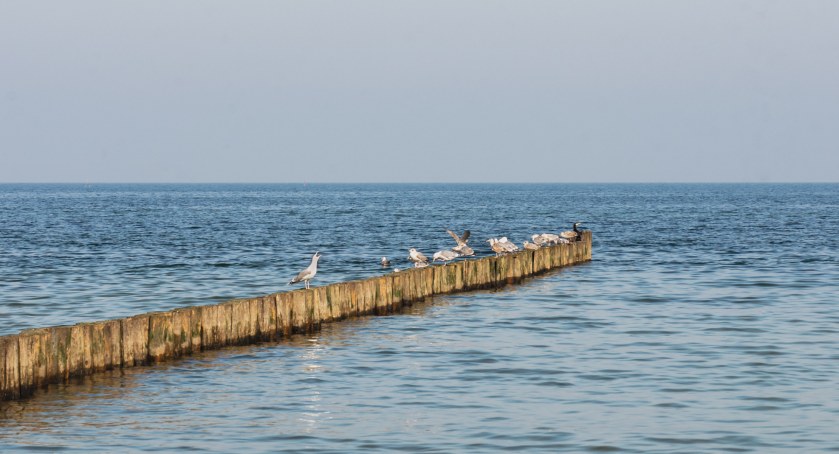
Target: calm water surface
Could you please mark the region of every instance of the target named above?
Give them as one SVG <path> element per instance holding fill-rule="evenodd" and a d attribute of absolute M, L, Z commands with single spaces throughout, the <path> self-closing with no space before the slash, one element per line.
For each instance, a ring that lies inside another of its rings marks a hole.
<path fill-rule="evenodd" d="M 273 344 L 225 349 L 154 367 L 112 372 L 48 390 L 22 402 L 0 403 L 0 451 L 251 451 L 328 452 L 369 451 L 476 452 L 515 449 L 549 452 L 839 452 L 839 297 L 839 185 L 0 185 L 0 335 L 31 327 L 74 323 L 279 291 L 317 249 L 323 256 L 316 285 L 379 274 L 378 257 L 387 255 L 404 268 L 409 246 L 429 253 L 453 245 L 444 228 L 471 229 L 478 253 L 489 253 L 483 239 L 504 234 L 519 243 L 535 232 L 565 230 L 573 220 L 584 220 L 595 233 L 594 260 L 500 290 L 434 298 L 392 317 L 371 317 L 328 325 L 320 333 Z"/>

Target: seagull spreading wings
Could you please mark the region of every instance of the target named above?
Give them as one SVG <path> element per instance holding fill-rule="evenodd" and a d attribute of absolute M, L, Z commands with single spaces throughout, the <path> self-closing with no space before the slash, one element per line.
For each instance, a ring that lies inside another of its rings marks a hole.
<path fill-rule="evenodd" d="M 463 256 L 470 256 L 474 255 L 474 250 L 467 245 L 468 240 L 471 234 L 470 230 L 465 230 L 462 236 L 458 236 L 457 234 L 450 230 L 445 231 L 456 241 L 457 245 L 456 247 L 452 248 L 452 250 Z"/>

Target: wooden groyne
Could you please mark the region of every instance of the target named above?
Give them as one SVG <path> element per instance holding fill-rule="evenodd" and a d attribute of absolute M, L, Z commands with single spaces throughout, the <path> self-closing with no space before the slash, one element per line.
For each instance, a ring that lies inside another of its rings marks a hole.
<path fill-rule="evenodd" d="M 103 371 L 145 365 L 186 356 L 198 351 L 277 340 L 295 333 L 308 333 L 318 330 L 321 324 L 364 315 L 386 315 L 429 296 L 505 286 L 552 269 L 591 260 L 592 232 L 584 231 L 581 241 L 496 257 L 487 257 L 453 262 L 446 265 L 411 269 L 371 278 L 279 293 L 254 298 L 233 300 L 214 305 L 186 307 L 164 312 L 154 312 L 120 319 L 45 328 L 27 329 L 16 335 L 0 336 L 0 400 L 13 400 L 28 396 L 40 388 Z"/>

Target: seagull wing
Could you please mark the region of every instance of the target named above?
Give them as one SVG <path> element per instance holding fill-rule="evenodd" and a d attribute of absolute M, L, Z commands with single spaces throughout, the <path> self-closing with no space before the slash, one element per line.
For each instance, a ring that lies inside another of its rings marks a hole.
<path fill-rule="evenodd" d="M 302 271 L 294 278 L 292 280 L 290 283 L 296 283 L 308 278 L 311 273 L 310 269 L 308 268 L 307 268 Z"/>
<path fill-rule="evenodd" d="M 454 232 L 450 230 L 446 230 L 446 231 L 456 242 L 459 246 L 465 244 L 465 241 L 455 233 Z"/>

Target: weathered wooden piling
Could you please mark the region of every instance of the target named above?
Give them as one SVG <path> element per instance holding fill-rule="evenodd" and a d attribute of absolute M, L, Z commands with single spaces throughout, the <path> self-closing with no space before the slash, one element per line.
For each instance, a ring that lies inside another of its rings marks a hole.
<path fill-rule="evenodd" d="M 580 241 L 502 256 L 456 261 L 445 265 L 411 269 L 372 278 L 273 294 L 255 298 L 234 300 L 212 305 L 179 308 L 169 311 L 147 313 L 121 319 L 46 328 L 28 329 L 16 335 L 0 336 L 0 400 L 20 399 L 50 384 L 67 382 L 71 378 L 113 369 L 133 367 L 188 356 L 198 351 L 217 349 L 225 346 L 277 340 L 295 333 L 308 333 L 318 330 L 321 324 L 369 314 L 385 315 L 431 296 L 471 290 L 500 287 L 518 282 L 551 269 L 591 260 L 592 234 L 585 230 Z"/>

